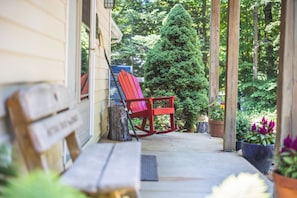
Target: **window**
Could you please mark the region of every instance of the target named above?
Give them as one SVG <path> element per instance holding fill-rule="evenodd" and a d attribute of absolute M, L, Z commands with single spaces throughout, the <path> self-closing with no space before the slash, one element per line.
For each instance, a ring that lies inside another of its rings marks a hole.
<path fill-rule="evenodd" d="M 83 0 L 82 3 L 82 21 L 81 26 L 80 41 L 81 53 L 81 57 L 80 82 L 80 99 L 83 100 L 89 99 L 89 72 L 90 54 L 89 55 L 90 46 L 90 0 Z"/>

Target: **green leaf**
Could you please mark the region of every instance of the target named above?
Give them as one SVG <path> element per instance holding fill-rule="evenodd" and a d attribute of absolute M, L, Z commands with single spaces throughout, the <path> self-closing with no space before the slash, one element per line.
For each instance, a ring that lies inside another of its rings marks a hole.
<path fill-rule="evenodd" d="M 293 165 L 294 161 L 291 157 L 284 157 L 282 158 L 285 163 L 286 161 L 286 163 L 291 165 L 292 163 Z"/>
<path fill-rule="evenodd" d="M 297 178 L 297 171 L 296 171 L 292 173 L 291 177 L 293 178 Z"/>

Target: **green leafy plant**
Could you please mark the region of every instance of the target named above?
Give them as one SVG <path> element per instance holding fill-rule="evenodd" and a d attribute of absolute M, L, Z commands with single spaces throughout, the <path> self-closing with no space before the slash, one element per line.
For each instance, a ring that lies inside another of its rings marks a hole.
<path fill-rule="evenodd" d="M 19 177 L 15 177 L 10 179 L 8 185 L 3 189 L 2 196 L 4 198 L 18 198 L 22 197 L 27 198 L 52 198 L 56 197 L 63 198 L 87 198 L 84 194 L 80 192 L 76 189 L 66 186 L 59 182 L 58 178 L 54 173 L 46 172 L 39 170 L 28 173 L 28 175 L 23 175 Z"/>
<path fill-rule="evenodd" d="M 257 122 L 253 123 L 251 127 L 244 136 L 244 141 L 250 143 L 258 144 L 261 145 L 265 145 L 274 144 L 275 142 L 275 140 L 276 134 L 274 130 L 275 128 L 275 123 L 272 119 L 268 122 L 266 118 L 264 116 L 261 121 L 258 124 Z"/>
<path fill-rule="evenodd" d="M 217 100 L 215 101 L 214 102 L 210 104 L 209 109 L 210 107 L 210 119 L 215 120 L 224 120 L 224 113 L 225 107 L 224 103 L 222 103 Z"/>
<path fill-rule="evenodd" d="M 249 130 L 250 124 L 250 122 L 249 115 L 246 113 L 240 111 L 237 113 L 236 124 L 236 140 L 239 141 L 243 140 L 244 138 L 245 133 Z"/>
<path fill-rule="evenodd" d="M 13 163 L 12 165 L 11 154 L 11 147 L 7 144 L 3 144 L 1 145 L 0 146 L 0 197 L 2 197 L 2 192 L 3 190 L 8 184 L 9 179 L 17 176 L 17 168 Z"/>
<path fill-rule="evenodd" d="M 297 137 L 294 139 L 289 136 L 291 135 L 289 135 L 284 139 L 283 146 L 279 152 L 276 156 L 276 170 L 282 175 L 290 178 L 294 178 L 297 179 Z"/>

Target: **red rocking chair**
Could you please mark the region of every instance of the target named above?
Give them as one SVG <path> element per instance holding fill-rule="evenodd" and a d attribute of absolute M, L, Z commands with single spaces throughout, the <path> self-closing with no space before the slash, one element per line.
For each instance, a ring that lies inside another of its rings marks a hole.
<path fill-rule="evenodd" d="M 118 80 L 124 94 L 126 98 L 126 102 L 129 114 L 131 118 L 142 118 L 142 122 L 141 126 L 134 126 L 140 130 L 147 133 L 137 134 L 137 136 L 142 137 L 151 135 L 156 134 L 172 132 L 176 130 L 177 128 L 175 124 L 174 117 L 175 110 L 174 107 L 174 96 L 153 98 L 152 97 L 148 98 L 144 98 L 138 81 L 135 76 L 123 70 L 122 69 L 118 76 Z M 160 115 L 170 115 L 170 127 L 164 130 L 160 131 L 156 131 L 154 125 L 154 117 Z M 154 103 L 159 101 L 164 101 L 168 105 L 160 107 Z M 146 129 L 146 123 L 149 119 L 149 129 Z"/>

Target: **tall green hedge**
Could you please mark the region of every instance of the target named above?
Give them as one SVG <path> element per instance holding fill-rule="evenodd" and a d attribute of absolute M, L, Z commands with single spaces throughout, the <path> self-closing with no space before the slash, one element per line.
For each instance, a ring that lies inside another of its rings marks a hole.
<path fill-rule="evenodd" d="M 183 124 L 183 128 L 189 131 L 193 131 L 194 125 L 197 121 L 199 114 L 206 111 L 208 103 L 208 82 L 205 76 L 204 67 L 205 67 L 202 61 L 202 55 L 200 49 L 197 33 L 193 27 L 193 22 L 191 17 L 181 4 L 176 4 L 169 13 L 162 26 L 160 38 L 153 48 L 149 52 L 144 65 L 145 75 L 145 87 L 148 95 L 154 96 L 175 95 L 176 97 L 175 103 L 176 115 L 176 119 L 181 121 Z"/>

